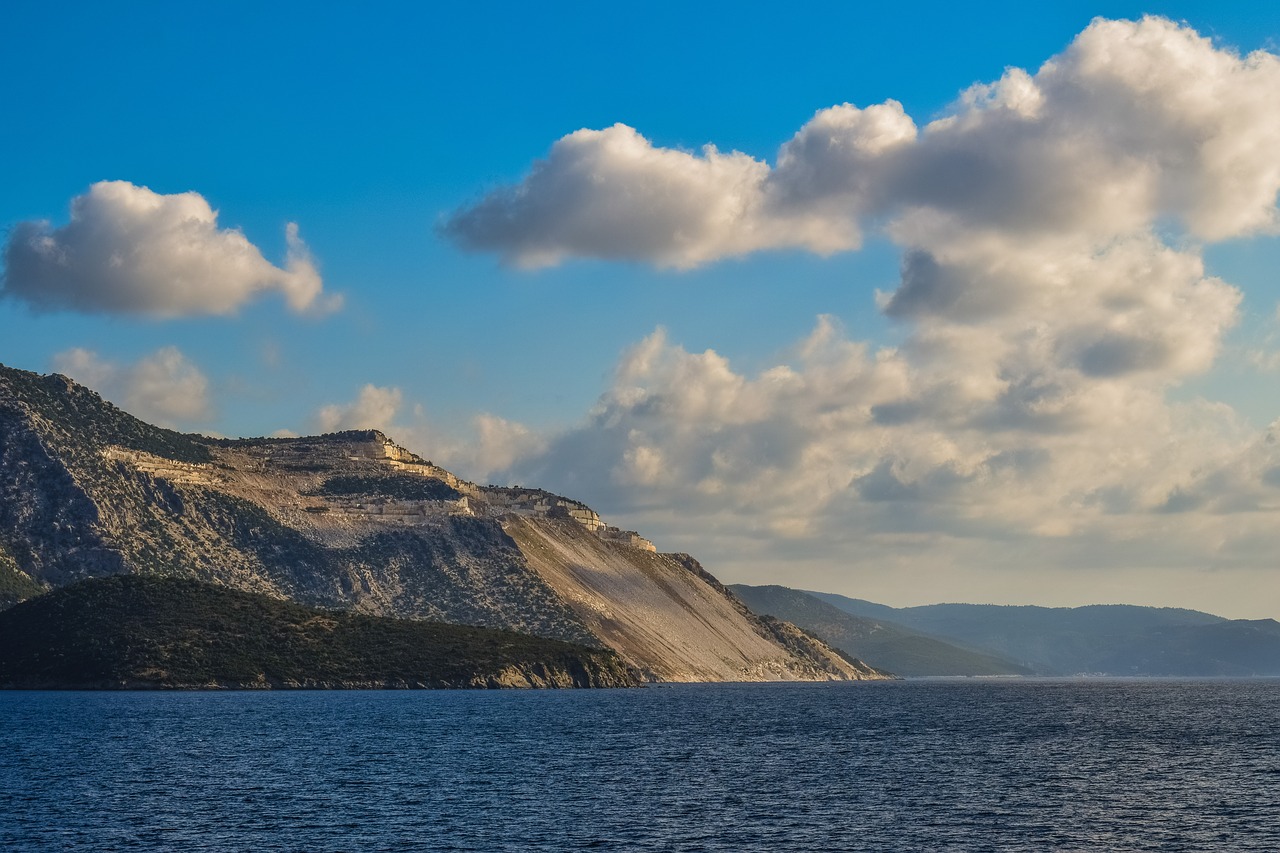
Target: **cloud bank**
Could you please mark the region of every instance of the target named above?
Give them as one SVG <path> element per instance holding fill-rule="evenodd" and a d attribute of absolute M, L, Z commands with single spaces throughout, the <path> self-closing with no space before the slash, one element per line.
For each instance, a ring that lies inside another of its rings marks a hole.
<path fill-rule="evenodd" d="M 270 264 L 239 230 L 218 227 L 218 213 L 196 192 L 163 195 L 124 181 L 103 181 L 71 201 L 71 222 L 57 228 L 44 221 L 19 223 L 12 230 L 4 248 L 3 294 L 24 301 L 37 310 L 141 315 L 159 318 L 229 314 L 264 293 L 279 292 L 294 312 L 333 310 L 340 304 L 335 297 L 322 295 L 322 281 L 295 224 L 287 225 L 288 255 L 284 269 Z"/>
<path fill-rule="evenodd" d="M 825 253 L 856 248 L 872 230 L 902 247 L 900 280 L 877 304 L 904 329 L 901 346 L 877 349 L 848 338 L 830 317 L 769 369 L 747 376 L 714 351 L 688 352 L 659 330 L 627 352 L 595 410 L 580 424 L 515 459 L 502 476 L 579 495 L 626 516 L 670 548 L 689 547 L 723 561 L 741 576 L 778 579 L 780 566 L 813 560 L 838 576 L 833 559 L 860 566 L 859 581 L 890 573 L 970 599 L 949 569 L 1005 590 L 1032 554 L 1035 569 L 1069 569 L 1097 583 L 1096 565 L 1196 584 L 1205 571 L 1249 571 L 1272 560 L 1280 498 L 1280 456 L 1274 431 L 1258 438 L 1227 406 L 1203 401 L 1174 402 L 1169 391 L 1212 366 L 1237 318 L 1240 290 L 1206 273 L 1200 248 L 1209 242 L 1277 231 L 1280 178 L 1280 60 L 1265 51 L 1242 57 L 1169 20 L 1149 17 L 1137 22 L 1097 20 L 1034 74 L 1011 67 L 997 82 L 969 87 L 946 116 L 919 128 L 897 102 L 823 109 L 781 148 L 773 166 L 740 153 L 661 150 L 625 126 L 568 135 L 517 185 L 501 188 L 447 220 L 443 231 L 465 247 L 498 252 L 509 263 L 537 267 L 576 257 L 624 259 L 680 269 L 765 249 L 789 247 Z"/>

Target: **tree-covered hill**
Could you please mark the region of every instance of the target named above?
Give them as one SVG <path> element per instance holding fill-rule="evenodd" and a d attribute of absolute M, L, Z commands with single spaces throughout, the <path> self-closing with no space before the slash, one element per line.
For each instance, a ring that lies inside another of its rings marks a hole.
<path fill-rule="evenodd" d="M 514 632 L 322 610 L 187 579 L 127 575 L 83 581 L 27 601 L 0 614 L 0 687 L 37 689 L 218 688 L 299 688 L 602 687 L 636 685 L 637 677 L 613 652 Z"/>

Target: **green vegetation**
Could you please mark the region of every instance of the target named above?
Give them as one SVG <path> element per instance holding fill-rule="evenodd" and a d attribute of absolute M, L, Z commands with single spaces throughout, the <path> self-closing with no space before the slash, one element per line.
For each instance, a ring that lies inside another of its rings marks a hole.
<path fill-rule="evenodd" d="M 192 502 L 192 509 L 235 553 L 252 555 L 263 574 L 277 588 L 294 599 L 313 604 L 328 603 L 342 573 L 336 554 L 307 538 L 298 531 L 279 522 L 260 506 L 243 499 L 212 490 L 201 490 L 199 500 Z M 164 560 L 158 556 L 151 561 L 139 560 L 148 573 L 189 574 L 176 565 L 166 573 Z"/>
<path fill-rule="evenodd" d="M 610 651 L 504 631 L 321 610 L 190 580 L 127 575 L 83 581 L 0 612 L 0 686 L 8 688 L 98 689 L 231 687 L 236 688 L 291 687 L 337 688 L 521 686 L 525 683 L 550 686 L 633 686 L 637 677 Z"/>
<path fill-rule="evenodd" d="M 20 569 L 15 559 L 5 549 L 0 543 L 0 611 L 19 602 L 40 594 L 45 590 L 29 576 Z"/>
<path fill-rule="evenodd" d="M 440 479 L 410 475 L 365 476 L 353 475 L 341 475 L 328 478 L 320 488 L 307 494 L 314 496 L 364 496 L 390 498 L 399 500 L 432 501 L 457 500 L 462 494 Z"/>

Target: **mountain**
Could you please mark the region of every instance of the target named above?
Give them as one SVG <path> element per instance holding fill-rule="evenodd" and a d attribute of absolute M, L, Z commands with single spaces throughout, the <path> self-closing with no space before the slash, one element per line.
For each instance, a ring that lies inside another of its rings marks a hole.
<path fill-rule="evenodd" d="M 814 596 L 856 617 L 891 620 L 904 627 L 1016 662 L 1041 675 L 1090 674 L 1164 676 L 1280 676 L 1280 624 L 1273 620 L 1231 620 L 1194 610 L 1123 605 L 1096 605 L 1072 608 L 952 604 L 895 608 L 829 593 L 813 592 Z"/>
<path fill-rule="evenodd" d="M 192 580 L 146 576 L 117 576 L 81 581 L 25 602 L 0 614 L 0 688 L 70 689 L 160 687 L 278 688 L 493 687 L 607 687 L 639 685 L 639 674 L 625 666 L 614 652 L 505 631 L 314 609 L 281 600 Z"/>
<path fill-rule="evenodd" d="M 1026 675 L 1031 670 L 995 656 L 965 649 L 885 620 L 852 615 L 808 593 L 777 585 L 753 586 L 735 584 L 728 587 L 753 610 L 783 619 L 815 634 L 845 653 L 902 676 L 908 677 Z"/>
<path fill-rule="evenodd" d="M 608 646 L 651 679 L 671 681 L 880 678 L 883 674 L 847 658 L 793 627 L 756 616 L 687 556 L 659 554 L 637 533 L 611 527 L 586 505 L 536 488 L 476 486 L 398 446 L 378 430 L 355 431 L 303 438 L 218 439 L 182 434 L 143 423 L 69 379 L 0 367 L 0 580 L 0 604 L 88 578 L 135 574 L 190 578 L 311 606 L 504 629 L 573 642 Z"/>

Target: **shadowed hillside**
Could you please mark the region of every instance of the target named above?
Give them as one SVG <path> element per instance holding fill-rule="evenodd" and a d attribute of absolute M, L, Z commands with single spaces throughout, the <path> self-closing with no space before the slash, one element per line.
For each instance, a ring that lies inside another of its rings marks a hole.
<path fill-rule="evenodd" d="M 320 610 L 186 579 L 121 576 L 84 581 L 26 602 L 0 614 L 0 688 L 301 688 L 594 687 L 635 686 L 639 677 L 612 652 L 504 631 Z"/>

